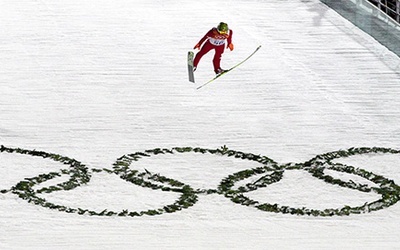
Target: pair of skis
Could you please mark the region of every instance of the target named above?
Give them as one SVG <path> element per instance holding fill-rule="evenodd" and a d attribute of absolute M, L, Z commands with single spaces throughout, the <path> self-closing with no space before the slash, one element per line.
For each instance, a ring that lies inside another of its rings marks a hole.
<path fill-rule="evenodd" d="M 203 84 L 196 88 L 199 89 L 203 87 L 217 79 L 223 75 L 234 69 L 239 66 L 245 62 L 255 54 L 261 47 L 261 45 L 257 47 L 254 52 L 253 52 L 246 58 L 232 67 L 217 75 L 213 78 Z M 193 67 L 194 53 L 193 51 L 189 51 L 188 54 L 188 71 L 189 81 L 195 83 L 194 76 Z"/>

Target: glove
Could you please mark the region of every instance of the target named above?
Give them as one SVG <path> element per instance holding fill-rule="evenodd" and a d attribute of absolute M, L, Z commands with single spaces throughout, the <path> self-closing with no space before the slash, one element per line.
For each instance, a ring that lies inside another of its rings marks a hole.
<path fill-rule="evenodd" d="M 229 51 L 233 51 L 234 47 L 235 46 L 231 43 L 227 45 L 227 49 L 228 48 L 231 50 Z"/>
<path fill-rule="evenodd" d="M 195 45 L 194 48 L 195 49 L 199 49 L 200 51 L 200 47 L 201 45 L 199 43 Z"/>

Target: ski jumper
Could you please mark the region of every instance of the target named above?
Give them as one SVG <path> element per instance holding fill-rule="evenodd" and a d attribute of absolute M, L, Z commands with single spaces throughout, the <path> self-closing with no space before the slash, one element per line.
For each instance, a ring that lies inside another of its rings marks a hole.
<path fill-rule="evenodd" d="M 229 30 L 227 34 L 220 34 L 217 29 L 218 28 L 212 28 L 211 30 L 207 32 L 205 36 L 200 40 L 196 46 L 200 46 L 205 41 L 206 41 L 199 51 L 196 55 L 193 64 L 196 68 L 201 58 L 207 53 L 211 50 L 213 49 L 215 50 L 215 54 L 213 60 L 214 71 L 217 72 L 221 69 L 220 64 L 221 58 L 225 48 L 226 39 L 228 43 L 228 45 L 231 45 L 232 41 L 232 34 L 233 34 L 232 30 Z M 233 49 L 232 47 L 231 50 Z"/>

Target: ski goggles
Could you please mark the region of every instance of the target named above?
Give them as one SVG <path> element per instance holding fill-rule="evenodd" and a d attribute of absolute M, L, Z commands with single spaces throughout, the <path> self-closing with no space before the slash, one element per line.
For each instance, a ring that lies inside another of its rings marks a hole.
<path fill-rule="evenodd" d="M 226 30 L 227 31 L 219 30 L 217 31 L 221 34 L 228 34 L 228 31 Z"/>

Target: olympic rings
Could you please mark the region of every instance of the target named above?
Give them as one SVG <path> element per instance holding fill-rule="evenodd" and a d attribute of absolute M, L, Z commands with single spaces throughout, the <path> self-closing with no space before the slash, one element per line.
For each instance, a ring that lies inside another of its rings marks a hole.
<path fill-rule="evenodd" d="M 89 169 L 79 161 L 60 155 L 38 151 L 1 146 L 0 153 L 12 153 L 30 155 L 34 157 L 50 158 L 50 159 L 68 166 L 68 169 L 62 169 L 58 172 L 45 173 L 32 178 L 26 178 L 7 190 L 1 190 L 0 194 L 10 192 L 31 203 L 52 209 L 69 213 L 84 214 L 102 216 L 127 216 L 132 217 L 146 215 L 159 215 L 165 213 L 172 213 L 193 206 L 197 201 L 199 195 L 214 194 L 223 195 L 235 203 L 255 208 L 261 211 L 289 214 L 321 216 L 339 216 L 364 213 L 379 210 L 393 205 L 400 200 L 400 187 L 391 180 L 384 177 L 362 169 L 339 163 L 334 163 L 333 160 L 349 156 L 375 153 L 388 154 L 400 154 L 400 151 L 388 148 L 352 148 L 318 155 L 310 160 L 303 163 L 292 163 L 280 165 L 267 157 L 231 150 L 224 146 L 219 149 L 212 149 L 185 147 L 177 147 L 170 149 L 162 149 L 158 148 L 121 156 L 114 164 L 112 169 Z M 116 212 L 105 209 L 101 212 L 80 208 L 73 208 L 54 204 L 38 196 L 39 194 L 72 189 L 89 182 L 92 174 L 98 172 L 104 172 L 117 175 L 122 179 L 136 185 L 146 188 L 168 192 L 174 192 L 180 195 L 177 201 L 169 205 L 144 211 L 132 211 L 124 210 Z M 307 171 L 312 176 L 323 180 L 327 183 L 364 192 L 374 192 L 381 195 L 380 199 L 355 207 L 346 206 L 338 209 L 329 208 L 322 210 L 284 206 L 278 204 L 264 203 L 251 199 L 244 194 L 280 181 L 284 171 L 299 170 Z M 158 174 L 154 174 L 147 170 L 141 172 L 132 168 L 135 163 L 145 157 L 155 156 L 161 154 L 181 154 L 189 152 L 199 154 L 210 154 L 225 157 L 233 157 L 239 159 L 257 162 L 260 166 L 255 168 L 243 170 L 230 175 L 222 180 L 217 189 L 195 189 L 188 185 L 176 180 Z M 325 174 L 325 170 L 341 172 L 358 176 L 375 183 L 378 187 L 372 187 L 349 181 L 344 181 Z M 50 187 L 34 190 L 34 186 L 62 175 L 69 175 L 70 177 L 68 181 Z M 261 176 L 257 180 L 235 188 L 240 180 L 242 182 L 257 175 Z"/>

